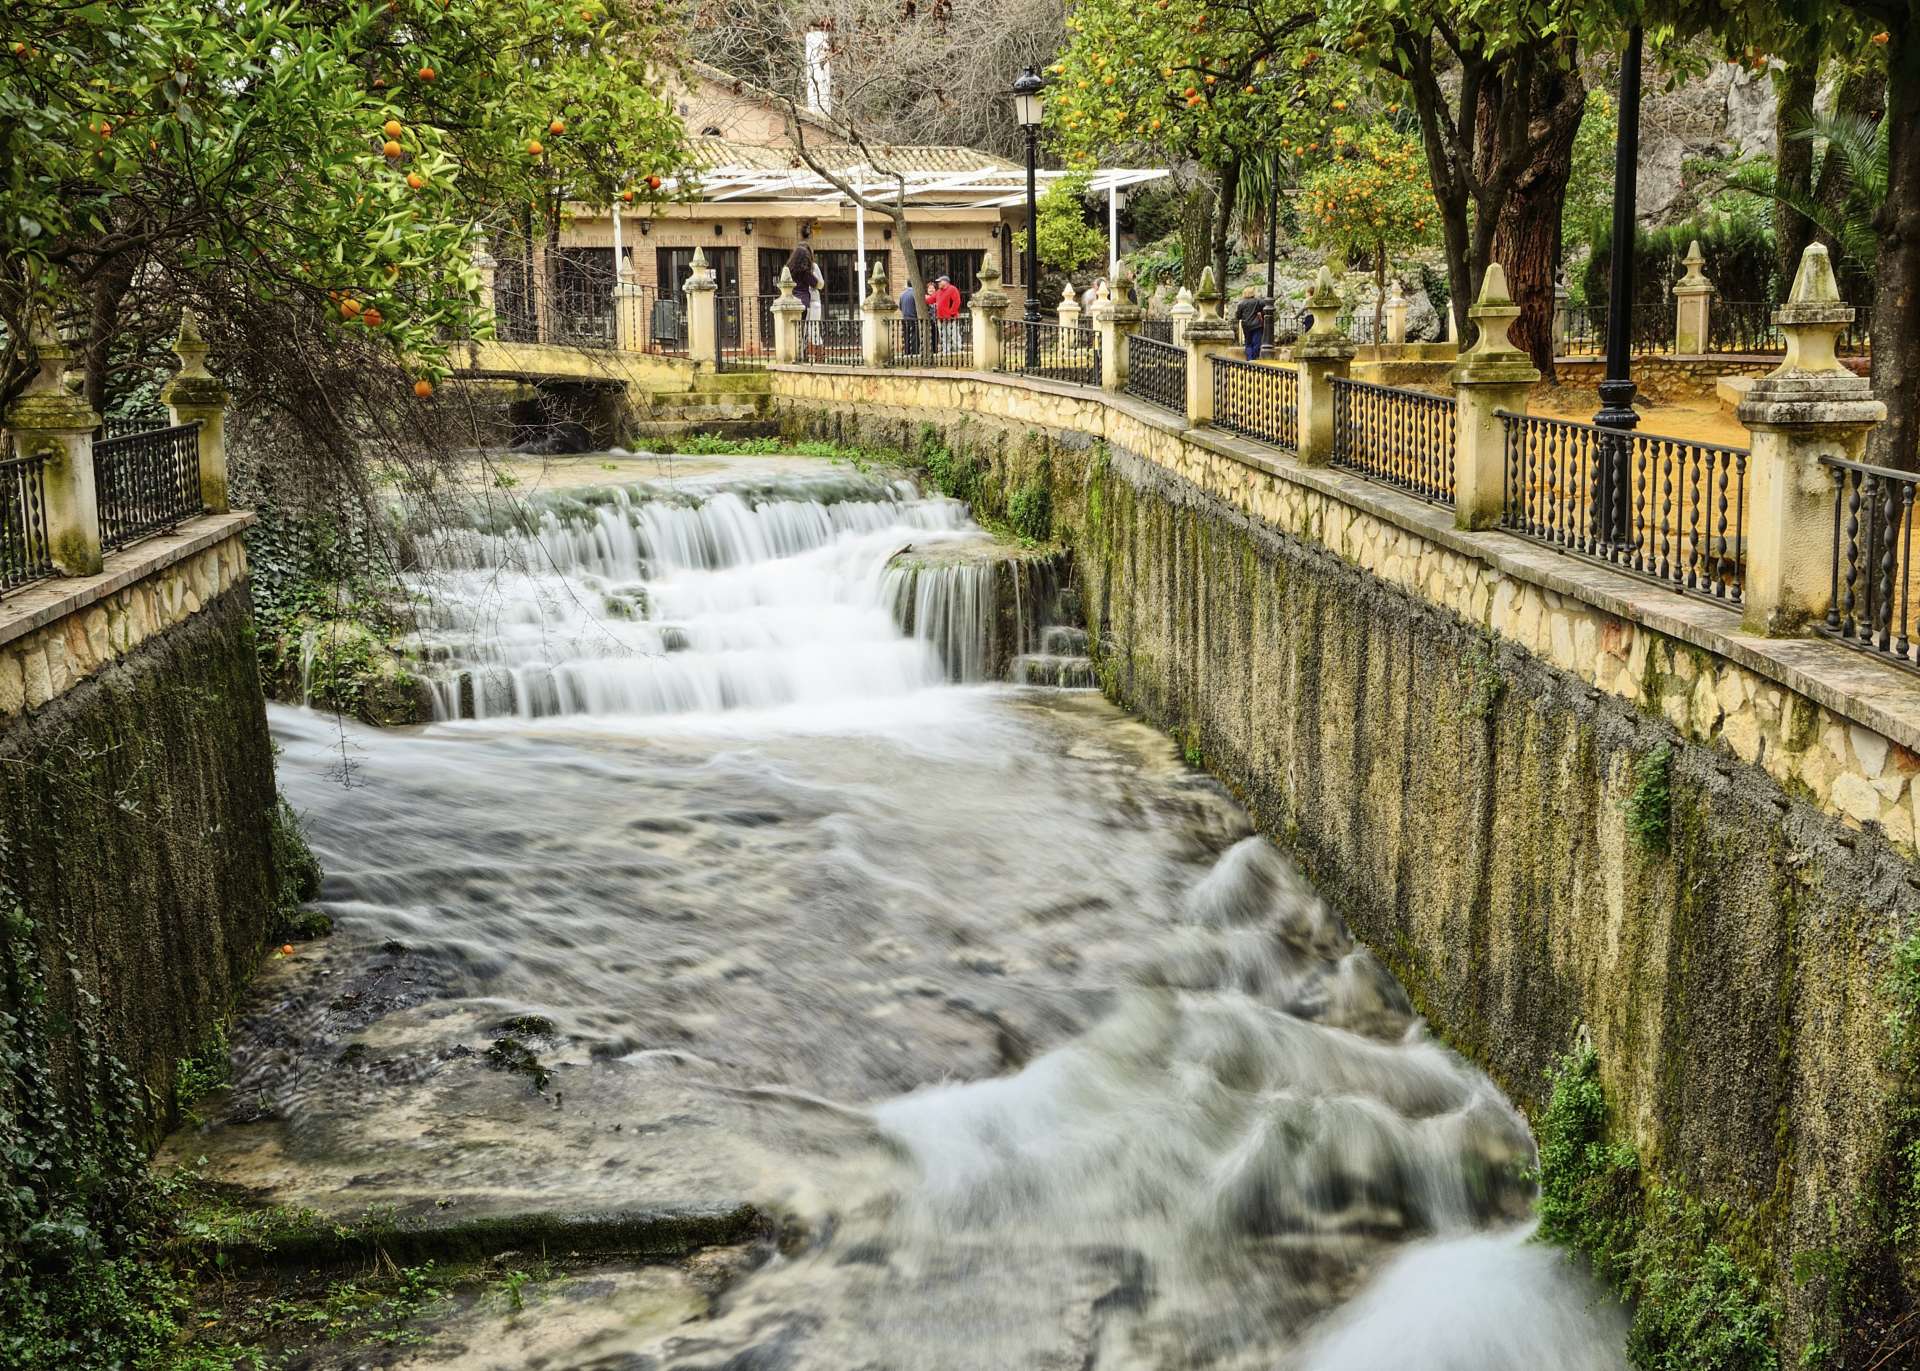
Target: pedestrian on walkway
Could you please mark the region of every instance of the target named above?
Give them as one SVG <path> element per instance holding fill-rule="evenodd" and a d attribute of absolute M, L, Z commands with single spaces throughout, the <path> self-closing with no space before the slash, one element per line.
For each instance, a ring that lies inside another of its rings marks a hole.
<path fill-rule="evenodd" d="M 786 264 L 794 282 L 796 298 L 805 306 L 803 341 L 807 360 L 819 360 L 818 354 L 822 347 L 823 292 L 824 282 L 809 244 L 803 240 L 796 244 Z"/>
<path fill-rule="evenodd" d="M 959 348 L 959 327 L 958 320 L 962 304 L 961 293 L 947 275 L 940 275 L 929 291 L 928 301 L 938 332 L 938 349 L 942 352 L 957 352 Z"/>
<path fill-rule="evenodd" d="M 1258 360 L 1262 352 L 1271 310 L 1271 301 L 1259 296 L 1254 285 L 1250 282 L 1243 289 L 1234 311 L 1234 322 L 1238 326 L 1244 346 L 1246 361 Z"/>
<path fill-rule="evenodd" d="M 917 354 L 921 351 L 918 318 L 918 300 L 910 282 L 897 298 L 902 322 L 902 344 L 904 352 L 909 355 Z"/>

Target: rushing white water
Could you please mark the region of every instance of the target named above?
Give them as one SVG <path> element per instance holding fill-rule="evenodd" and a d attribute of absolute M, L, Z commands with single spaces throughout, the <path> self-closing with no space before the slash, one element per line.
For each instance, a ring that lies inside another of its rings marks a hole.
<path fill-rule="evenodd" d="M 1620 1371 L 1620 1314 L 1562 1254 L 1527 1239 L 1532 1145 L 1522 1120 L 1486 1077 L 1428 1036 L 1399 986 L 1217 784 L 1183 766 L 1169 743 L 1087 691 L 954 687 L 1010 669 L 1026 682 L 1085 675 L 1085 633 L 1046 618 L 959 506 L 895 485 L 837 477 L 781 486 L 715 483 L 692 498 L 617 491 L 550 503 L 517 530 L 466 530 L 434 553 L 428 629 L 443 713 L 482 721 L 381 733 L 279 710 L 283 784 L 306 813 L 324 862 L 340 960 L 311 984 L 310 1028 L 280 1003 L 241 1060 L 241 1094 L 270 1102 L 276 1131 L 196 1137 L 222 1175 L 316 1207 L 384 1203 L 404 1214 L 750 1201 L 782 1219 L 783 1241 L 690 1324 L 665 1328 L 622 1306 L 551 1366 L 926 1371 Z M 511 1015 L 552 1021 L 535 1043 L 553 1078 L 542 1095 L 484 1069 L 481 1055 Z"/>
<path fill-rule="evenodd" d="M 493 515 L 490 527 L 453 530 L 427 542 L 418 641 L 438 718 L 703 713 L 912 692 L 948 680 L 987 680 L 996 573 L 990 542 L 955 500 L 922 497 L 910 484 L 836 475 L 737 489 L 687 486 L 671 493 L 613 488 L 546 500 Z"/>

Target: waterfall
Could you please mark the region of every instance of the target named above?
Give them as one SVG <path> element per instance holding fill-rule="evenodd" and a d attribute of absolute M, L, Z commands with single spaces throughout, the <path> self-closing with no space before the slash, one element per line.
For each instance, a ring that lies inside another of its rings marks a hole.
<path fill-rule="evenodd" d="M 904 694 L 948 682 L 1005 680 L 1010 663 L 1038 642 L 1037 608 L 1048 600 L 1058 576 L 1051 560 L 1003 549 L 952 499 L 923 496 L 911 483 L 835 475 L 660 489 L 629 487 L 560 492 L 499 512 L 476 508 L 466 524 L 423 541 L 413 650 L 439 719 L 721 712 Z"/>

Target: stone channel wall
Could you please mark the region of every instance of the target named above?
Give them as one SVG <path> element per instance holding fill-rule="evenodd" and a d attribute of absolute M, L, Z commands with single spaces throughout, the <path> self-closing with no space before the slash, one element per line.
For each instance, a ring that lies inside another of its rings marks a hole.
<path fill-rule="evenodd" d="M 28 922 L 8 921 L 0 937 L 9 973 L 0 1000 L 14 992 L 13 967 L 31 963 L 46 987 L 54 1022 L 80 1022 L 152 1092 L 156 1128 L 169 1116 L 176 1063 L 207 1050 L 209 1038 L 255 969 L 271 932 L 275 905 L 272 755 L 255 655 L 242 531 L 246 515 L 196 519 L 180 533 L 110 555 L 103 575 L 28 588 L 0 603 L 0 848 L 7 900 Z M 76 1058 L 52 1062 L 54 1081 L 75 1087 Z"/>
<path fill-rule="evenodd" d="M 1794 1282 L 1792 1261 L 1860 1225 L 1883 1178 L 1899 1105 L 1887 1071 L 1884 984 L 1892 948 L 1920 928 L 1920 869 L 1913 861 L 1920 748 L 1920 683 L 1826 643 L 1743 638 L 1734 609 L 1681 596 L 1495 533 L 1459 533 L 1448 511 L 1180 421 L 1122 396 L 975 376 L 776 371 L 776 403 L 791 430 L 911 450 L 933 443 L 981 464 L 976 487 L 986 505 L 1043 484 L 1073 556 L 1104 687 L 1195 748 L 1400 976 L 1437 1031 L 1485 1067 L 1531 1113 L 1544 1105 L 1548 1067 L 1585 1032 L 1595 1046 L 1617 1136 L 1632 1142 L 1651 1178 L 1701 1202 L 1789 1308 L 1788 1344 L 1804 1342 L 1817 1296 Z M 1642 792 L 1656 771 L 1670 786 L 1662 833 L 1648 828 Z"/>

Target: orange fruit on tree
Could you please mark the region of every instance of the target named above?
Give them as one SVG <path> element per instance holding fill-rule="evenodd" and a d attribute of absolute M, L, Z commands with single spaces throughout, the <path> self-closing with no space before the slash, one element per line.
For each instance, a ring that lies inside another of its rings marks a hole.
<path fill-rule="evenodd" d="M 1884 30 L 1873 34 L 1870 40 L 1873 44 L 1883 46 L 1889 43 L 1890 39 L 1890 33 Z M 16 45 L 16 51 L 18 51 L 18 45 Z"/>
<path fill-rule="evenodd" d="M 431 397 L 434 391 L 434 386 L 430 380 L 424 378 L 416 380 L 412 389 L 417 398 L 424 399 Z"/>
<path fill-rule="evenodd" d="M 424 82 L 431 82 L 435 80 L 437 74 L 432 66 L 428 65 L 423 65 L 417 72 L 418 79 Z"/>
<path fill-rule="evenodd" d="M 402 156 L 404 151 L 400 143 L 389 139 L 383 146 L 383 154 L 390 159 L 396 159 Z"/>
<path fill-rule="evenodd" d="M 346 297 L 340 301 L 339 309 L 342 317 L 350 319 L 362 313 L 364 308 L 357 300 L 351 297 Z"/>
<path fill-rule="evenodd" d="M 543 154 L 544 150 L 543 145 L 536 139 L 530 139 L 527 144 L 527 151 L 529 155 L 537 157 Z"/>
<path fill-rule="evenodd" d="M 661 178 L 657 175 L 650 175 L 646 178 L 649 189 L 654 190 L 658 190 L 662 184 Z"/>
<path fill-rule="evenodd" d="M 383 125 L 383 131 L 388 139 L 397 139 L 401 137 L 403 132 L 403 127 L 397 119 L 390 119 Z"/>
<path fill-rule="evenodd" d="M 371 84 L 374 89 L 381 89 L 386 87 L 388 83 L 384 77 L 376 77 Z"/>
<path fill-rule="evenodd" d="M 379 328 L 383 321 L 383 317 L 377 308 L 369 306 L 360 313 L 360 321 L 370 328 Z"/>
<path fill-rule="evenodd" d="M 630 189 L 623 192 L 621 197 L 624 202 L 630 203 L 634 201 L 635 197 L 635 192 Z"/>
<path fill-rule="evenodd" d="M 410 188 L 417 191 L 423 188 L 425 184 L 425 179 L 416 172 L 407 174 L 407 183 Z"/>
<path fill-rule="evenodd" d="M 282 956 L 292 956 L 294 952 L 293 944 L 284 944 L 280 947 L 279 951 Z"/>
<path fill-rule="evenodd" d="M 550 123 L 548 127 L 549 133 L 556 136 L 565 133 L 565 122 L 556 116 Z"/>

